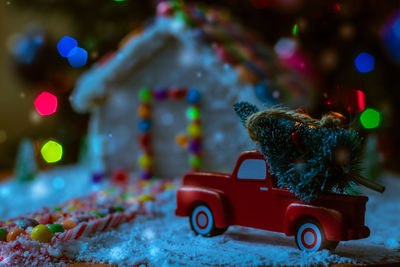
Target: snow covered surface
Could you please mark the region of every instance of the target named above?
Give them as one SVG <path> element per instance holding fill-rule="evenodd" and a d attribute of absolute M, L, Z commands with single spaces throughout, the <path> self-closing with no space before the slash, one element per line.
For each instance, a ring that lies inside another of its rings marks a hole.
<path fill-rule="evenodd" d="M 230 227 L 225 234 L 210 238 L 195 236 L 191 230 L 187 219 L 174 216 L 175 202 L 175 191 L 167 191 L 157 197 L 155 208 L 156 215 L 140 215 L 130 223 L 124 224 L 117 228 L 94 236 L 67 243 L 58 244 L 51 253 L 58 256 L 65 255 L 76 261 L 87 261 L 109 263 L 114 263 L 120 266 L 142 263 L 151 266 L 267 266 L 275 265 L 280 266 L 297 265 L 304 266 L 327 265 L 346 262 L 355 263 L 400 262 L 400 234 L 398 227 L 400 220 L 400 179 L 392 175 L 386 175 L 382 182 L 387 186 L 387 191 L 383 195 L 370 191 L 364 192 L 371 198 L 367 204 L 366 223 L 371 229 L 371 236 L 366 239 L 340 243 L 335 252 L 323 251 L 312 253 L 306 253 L 298 250 L 292 237 L 287 237 L 283 234 L 241 227 Z M 90 181 L 84 170 L 78 170 L 72 171 L 68 168 L 42 174 L 40 179 L 33 183 L 13 192 L 13 197 L 8 199 L 3 207 L 7 207 L 7 218 L 44 206 L 53 205 L 66 200 L 72 197 L 88 193 L 94 189 L 88 186 Z M 55 177 L 69 177 L 61 194 L 55 190 L 38 200 L 31 192 L 38 182 L 48 184 L 52 182 Z M 13 187 L 10 183 L 5 187 L 0 187 L 1 192 L 7 187 Z M 78 179 L 83 182 L 79 187 Z M 63 264 L 59 260 L 57 265 Z M 167 203 L 162 205 L 156 203 Z"/>
<path fill-rule="evenodd" d="M 102 183 L 94 184 L 91 180 L 91 174 L 86 166 L 72 165 L 70 166 L 64 166 L 45 171 L 39 173 L 35 180 L 27 182 L 20 182 L 12 178 L 0 184 L 0 202 L 3 203 L 0 207 L 0 219 L 5 219 L 13 217 L 32 211 L 36 210 L 44 206 L 53 206 L 67 201 L 74 197 L 83 196 L 102 188 L 106 185 Z"/>
<path fill-rule="evenodd" d="M 225 234 L 210 238 L 195 236 L 191 230 L 187 218 L 181 218 L 174 216 L 175 196 L 173 191 L 167 192 L 168 204 L 160 207 L 159 216 L 152 218 L 140 216 L 131 223 L 125 224 L 116 229 L 71 243 L 67 248 L 67 255 L 79 261 L 88 261 L 114 263 L 124 266 L 131 264 L 144 263 L 153 266 L 213 266 L 217 265 L 226 266 L 283 266 L 294 265 L 307 266 L 326 265 L 349 262 L 354 263 L 374 263 L 383 261 L 400 262 L 400 234 L 398 230 L 400 219 L 400 180 L 388 174 L 383 181 L 388 190 L 382 195 L 368 191 L 370 199 L 367 205 L 366 224 L 371 228 L 371 236 L 366 239 L 340 243 L 335 252 L 323 251 L 312 253 L 306 253 L 298 250 L 293 239 L 282 234 L 241 227 L 230 227 Z"/>

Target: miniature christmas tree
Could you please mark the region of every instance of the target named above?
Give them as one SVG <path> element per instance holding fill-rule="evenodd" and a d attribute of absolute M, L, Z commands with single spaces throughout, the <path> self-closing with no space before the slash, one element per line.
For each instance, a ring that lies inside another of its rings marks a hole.
<path fill-rule="evenodd" d="M 37 172 L 38 166 L 37 166 L 35 150 L 32 140 L 28 139 L 23 139 L 20 143 L 16 161 L 15 170 L 15 176 L 17 180 L 22 182 L 29 181 L 33 180 Z"/>
<path fill-rule="evenodd" d="M 376 184 L 364 178 L 359 175 L 362 155 L 362 142 L 357 132 L 340 128 L 341 120 L 340 114 L 334 113 L 326 115 L 320 120 L 313 119 L 306 115 L 279 108 L 260 111 L 253 105 L 241 101 L 233 106 L 245 126 L 251 139 L 257 143 L 260 151 L 265 157 L 271 169 L 271 173 L 277 177 L 279 187 L 288 189 L 305 202 L 309 202 L 315 199 L 323 192 L 330 192 L 343 193 L 355 183 L 361 184 L 375 190 L 383 192 L 384 187 Z"/>

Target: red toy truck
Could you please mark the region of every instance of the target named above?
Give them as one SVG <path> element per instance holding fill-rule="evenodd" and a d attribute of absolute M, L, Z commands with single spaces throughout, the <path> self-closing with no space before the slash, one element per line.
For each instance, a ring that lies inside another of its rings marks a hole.
<path fill-rule="evenodd" d="M 257 151 L 249 151 L 241 154 L 237 162 L 232 174 L 204 172 L 197 172 L 187 173 L 183 179 L 183 184 L 177 193 L 177 207 L 175 212 L 177 216 L 189 216 L 190 225 L 195 233 L 205 236 L 212 236 L 224 233 L 230 225 L 237 225 L 284 233 L 288 236 L 294 235 L 298 248 L 307 251 L 315 251 L 323 249 L 335 249 L 339 242 L 349 240 L 365 238 L 369 236 L 370 232 L 369 228 L 364 225 L 365 209 L 368 198 L 364 196 L 356 196 L 333 194 L 324 194 L 311 204 L 301 201 L 292 193 L 287 190 L 276 187 L 276 178 L 269 173 L 269 167 L 261 153 Z"/>

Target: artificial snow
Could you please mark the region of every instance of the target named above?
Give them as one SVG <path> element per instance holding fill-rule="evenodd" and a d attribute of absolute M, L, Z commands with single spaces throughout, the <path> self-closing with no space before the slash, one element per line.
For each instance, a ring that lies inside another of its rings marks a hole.
<path fill-rule="evenodd" d="M 75 197 L 84 196 L 101 189 L 105 187 L 105 181 L 98 183 L 92 183 L 91 173 L 86 166 L 72 165 L 70 166 L 64 166 L 41 172 L 37 176 L 33 181 L 28 181 L 22 182 L 12 178 L 0 184 L 0 202 L 5 204 L 0 206 L 0 219 L 6 219 L 37 210 L 44 206 L 53 206 L 67 201 Z"/>
<path fill-rule="evenodd" d="M 118 228 L 70 243 L 64 249 L 64 253 L 77 261 L 89 261 L 103 263 L 111 263 L 123 266 L 142 263 L 151 266 L 286 266 L 290 265 L 305 266 L 330 265 L 340 263 L 355 263 L 398 262 L 400 258 L 398 223 L 400 219 L 400 180 L 392 176 L 386 176 L 383 181 L 388 190 L 382 195 L 368 192 L 370 200 L 367 204 L 366 223 L 371 229 L 371 236 L 366 239 L 345 242 L 341 242 L 334 253 L 327 250 L 311 253 L 302 252 L 296 247 L 293 237 L 287 237 L 283 234 L 235 226 L 229 228 L 227 232 L 219 236 L 208 238 L 194 235 L 190 228 L 188 219 L 174 216 L 175 202 L 175 196 L 174 191 L 168 191 L 160 195 L 168 199 L 167 204 L 158 206 L 157 215 L 153 217 L 144 215 L 138 216 L 133 222 L 122 225 Z"/>
<path fill-rule="evenodd" d="M 125 266 L 141 264 L 153 266 L 305 266 L 328 265 L 342 263 L 357 263 L 362 264 L 382 262 L 400 262 L 400 233 L 398 229 L 400 218 L 400 180 L 393 175 L 386 175 L 381 182 L 386 185 L 387 190 L 383 195 L 370 191 L 365 192 L 369 197 L 366 214 L 366 224 L 371 230 L 371 236 L 366 239 L 345 242 L 341 242 L 334 252 L 325 250 L 312 253 L 301 252 L 296 246 L 293 237 L 287 237 L 283 234 L 236 226 L 230 228 L 222 235 L 210 238 L 195 235 L 190 228 L 188 219 L 174 216 L 175 202 L 175 190 L 169 190 L 157 195 L 156 201 L 152 206 L 153 212 L 146 215 L 140 215 L 132 222 L 123 224 L 117 228 L 69 242 L 58 242 L 53 246 L 40 245 L 37 241 L 26 241 L 21 239 L 17 248 L 9 242 L 4 246 L 3 251 L 13 250 L 15 255 L 1 263 L 12 262 L 12 266 L 23 266 L 27 260 L 31 265 L 33 260 L 40 266 L 62 266 L 71 261 L 82 261 L 115 264 L 119 266 Z M 26 191 L 16 191 L 12 195 L 17 200 L 23 196 L 25 203 L 41 204 L 31 195 L 20 196 Z M 29 209 L 22 205 L 6 202 L 15 209 L 7 217 L 24 213 Z M 66 186 L 63 191 L 68 197 L 84 193 L 82 188 L 74 186 L 79 190 L 75 192 L 73 186 Z M 43 205 L 49 206 L 60 202 L 67 197 L 59 195 L 59 200 L 50 194 Z M 71 175 L 66 184 L 78 181 L 77 175 Z M 66 177 L 66 170 L 51 173 L 54 175 Z M 45 181 L 52 179 L 48 173 L 42 177 Z M 30 253 L 24 257 L 25 250 L 29 248 Z M 91 192 L 86 188 L 86 193 Z"/>

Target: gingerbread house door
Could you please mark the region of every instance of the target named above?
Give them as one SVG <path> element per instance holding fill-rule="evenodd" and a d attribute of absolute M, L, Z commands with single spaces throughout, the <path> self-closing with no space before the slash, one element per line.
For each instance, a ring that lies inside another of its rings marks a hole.
<path fill-rule="evenodd" d="M 180 177 L 185 173 L 192 169 L 198 169 L 201 164 L 201 138 L 202 134 L 200 120 L 199 94 L 197 90 L 196 91 L 185 89 L 166 90 L 162 92 L 149 89 L 142 89 L 147 91 L 148 98 L 142 98 L 139 110 L 139 126 L 141 133 L 140 140 L 142 152 L 139 158 L 139 166 L 142 170 L 142 178 L 148 178 L 153 176 L 160 177 Z M 189 97 L 192 93 L 196 97 Z"/>

